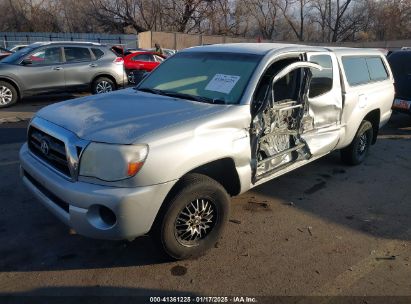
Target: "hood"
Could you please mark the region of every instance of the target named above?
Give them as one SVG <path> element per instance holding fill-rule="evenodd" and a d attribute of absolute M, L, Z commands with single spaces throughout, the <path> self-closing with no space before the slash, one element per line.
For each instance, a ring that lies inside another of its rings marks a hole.
<path fill-rule="evenodd" d="M 165 128 L 201 117 L 213 114 L 224 110 L 225 105 L 215 105 L 141 92 L 133 89 L 127 89 L 109 93 L 85 97 L 53 104 L 40 110 L 36 115 L 75 133 L 78 137 L 86 140 L 109 143 L 128 144 L 135 143 L 138 138 L 146 134 L 158 131 Z"/>

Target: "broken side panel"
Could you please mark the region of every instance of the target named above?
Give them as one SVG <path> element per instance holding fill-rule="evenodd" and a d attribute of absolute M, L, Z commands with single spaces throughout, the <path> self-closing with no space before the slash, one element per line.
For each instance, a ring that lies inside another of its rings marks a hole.
<path fill-rule="evenodd" d="M 257 179 L 264 177 L 265 175 L 299 159 L 306 159 L 309 154 L 305 147 L 305 143 L 300 139 L 299 132 L 299 119 L 302 106 L 295 101 L 290 100 L 266 109 L 260 117 L 255 118 L 262 120 L 261 133 L 258 142 L 257 166 L 256 175 Z"/>
<path fill-rule="evenodd" d="M 306 116 L 308 109 L 307 99 L 306 97 L 311 76 L 311 71 L 297 66 L 296 68 L 277 81 L 272 88 L 273 93 L 270 102 L 266 102 L 266 107 L 253 118 L 253 128 L 255 137 L 256 151 L 256 166 L 254 178 L 254 182 L 275 173 L 293 163 L 297 161 L 309 159 L 311 155 L 310 151 L 306 143 L 301 137 L 302 128 L 301 121 Z M 295 63 L 292 65 L 298 65 L 304 63 Z"/>

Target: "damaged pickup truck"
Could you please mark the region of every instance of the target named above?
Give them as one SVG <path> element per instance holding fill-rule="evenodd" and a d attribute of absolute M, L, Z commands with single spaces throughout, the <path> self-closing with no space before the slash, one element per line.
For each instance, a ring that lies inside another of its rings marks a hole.
<path fill-rule="evenodd" d="M 230 198 L 339 149 L 345 163 L 355 165 L 361 163 L 376 140 L 379 129 L 389 120 L 394 93 L 393 76 L 381 51 L 366 49 L 326 48 L 279 44 L 225 44 L 190 48 L 180 52 L 167 60 L 143 80 L 137 87 L 102 95 L 85 97 L 51 105 L 39 111 L 29 124 L 27 142 L 20 150 L 21 175 L 25 184 L 46 207 L 65 223 L 82 235 L 104 239 L 131 239 L 149 233 L 153 235 L 162 249 L 172 258 L 181 259 L 200 255 L 212 246 L 221 234 L 229 215 Z"/>

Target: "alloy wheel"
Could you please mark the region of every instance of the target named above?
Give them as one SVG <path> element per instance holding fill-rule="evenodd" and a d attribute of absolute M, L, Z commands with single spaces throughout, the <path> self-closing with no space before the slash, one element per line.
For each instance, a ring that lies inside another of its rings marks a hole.
<path fill-rule="evenodd" d="M 134 84 L 135 84 L 135 77 L 134 72 L 130 72 L 128 75 L 128 79 L 129 83 Z"/>
<path fill-rule="evenodd" d="M 112 86 L 109 82 L 102 80 L 104 81 L 99 82 L 96 87 L 96 93 L 98 94 L 110 92 L 113 90 Z"/>
<path fill-rule="evenodd" d="M 13 93 L 12 92 L 9 88 L 5 86 L 1 86 L 0 89 L 0 104 L 2 105 L 6 105 L 12 102 L 13 97 Z"/>
<path fill-rule="evenodd" d="M 359 155 L 360 155 L 364 154 L 367 149 L 368 143 L 368 137 L 366 132 L 364 132 L 359 138 L 358 148 L 357 151 Z"/>
<path fill-rule="evenodd" d="M 200 240 L 205 238 L 212 230 L 215 225 L 217 219 L 216 208 L 213 202 L 207 199 L 197 199 L 189 203 L 179 214 L 176 219 L 174 233 L 179 243 L 185 246 L 196 246 Z"/>

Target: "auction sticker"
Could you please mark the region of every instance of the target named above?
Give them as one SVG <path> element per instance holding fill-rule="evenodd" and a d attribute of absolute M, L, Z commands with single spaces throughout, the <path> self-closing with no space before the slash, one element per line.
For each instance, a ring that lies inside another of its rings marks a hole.
<path fill-rule="evenodd" d="M 240 78 L 240 76 L 230 75 L 220 74 L 216 74 L 212 79 L 207 85 L 205 88 L 205 90 L 218 92 L 222 93 L 229 94 Z"/>

